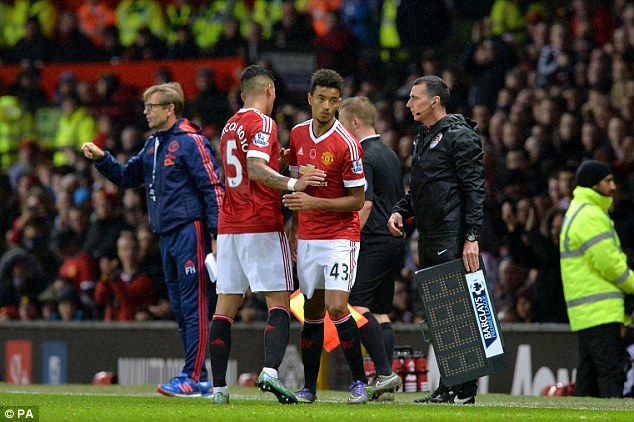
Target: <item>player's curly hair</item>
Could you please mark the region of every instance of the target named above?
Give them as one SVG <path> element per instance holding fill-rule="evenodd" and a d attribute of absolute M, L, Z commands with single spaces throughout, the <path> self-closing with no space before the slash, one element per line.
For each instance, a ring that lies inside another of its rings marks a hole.
<path fill-rule="evenodd" d="M 317 87 L 317 86 L 329 88 L 333 88 L 337 89 L 341 93 L 343 86 L 344 81 L 342 77 L 335 71 L 330 69 L 320 69 L 313 73 L 311 79 L 311 83 L 310 94 L 313 95 Z"/>

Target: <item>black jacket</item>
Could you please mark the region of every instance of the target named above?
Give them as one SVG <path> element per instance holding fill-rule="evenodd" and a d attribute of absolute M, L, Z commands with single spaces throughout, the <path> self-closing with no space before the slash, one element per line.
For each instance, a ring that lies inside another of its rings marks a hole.
<path fill-rule="evenodd" d="M 428 129 L 424 125 L 414 142 L 410 190 L 393 208 L 392 212 L 399 212 L 405 220 L 413 216 L 421 238 L 437 238 L 449 235 L 462 235 L 470 231 L 480 233 L 483 216 L 484 188 L 484 174 L 483 153 L 480 139 L 477 133 L 477 123 L 458 114 L 449 114 Z"/>

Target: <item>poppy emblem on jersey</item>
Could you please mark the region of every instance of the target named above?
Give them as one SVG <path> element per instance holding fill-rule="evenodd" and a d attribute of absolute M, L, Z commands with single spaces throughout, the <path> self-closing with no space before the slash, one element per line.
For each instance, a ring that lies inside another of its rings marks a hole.
<path fill-rule="evenodd" d="M 442 138 L 442 134 L 438 134 L 433 138 L 431 143 L 430 145 L 430 149 L 433 149 L 439 143 Z"/>
<path fill-rule="evenodd" d="M 322 161 L 325 165 L 331 165 L 334 161 L 334 155 L 329 151 L 327 151 L 323 153 L 321 157 Z"/>
<path fill-rule="evenodd" d="M 154 145 L 153 145 L 151 146 L 150 146 L 146 152 L 146 154 L 153 154 L 154 152 Z"/>
<path fill-rule="evenodd" d="M 185 274 L 189 275 L 190 274 L 196 274 L 196 268 L 194 262 L 190 259 L 186 261 L 184 266 L 185 268 Z"/>
<path fill-rule="evenodd" d="M 313 159 L 316 157 L 316 151 L 315 149 L 311 149 L 309 153 L 309 157 Z"/>
<path fill-rule="evenodd" d="M 175 140 L 172 140 L 168 147 L 168 151 L 173 153 L 174 152 L 178 150 L 180 146 L 179 142 Z"/>
<path fill-rule="evenodd" d="M 360 174 L 363 173 L 363 164 L 361 159 L 360 159 L 352 162 L 352 172 L 356 174 Z"/>
<path fill-rule="evenodd" d="M 270 135 L 262 132 L 257 132 L 259 133 L 256 133 L 253 139 L 253 141 L 254 145 L 261 148 L 266 147 L 269 145 L 269 141 Z"/>

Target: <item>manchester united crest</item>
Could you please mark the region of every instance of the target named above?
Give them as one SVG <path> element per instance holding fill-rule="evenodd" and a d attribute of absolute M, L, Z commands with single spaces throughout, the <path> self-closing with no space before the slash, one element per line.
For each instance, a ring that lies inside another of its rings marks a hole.
<path fill-rule="evenodd" d="M 334 162 L 334 154 L 329 151 L 327 151 L 323 153 L 321 157 L 322 161 L 324 164 L 329 166 L 330 165 Z"/>

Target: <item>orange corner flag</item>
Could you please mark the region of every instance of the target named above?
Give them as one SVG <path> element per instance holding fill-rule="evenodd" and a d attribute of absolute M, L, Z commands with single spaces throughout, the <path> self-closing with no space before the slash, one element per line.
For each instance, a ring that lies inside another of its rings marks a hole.
<path fill-rule="evenodd" d="M 324 323 L 324 349 L 328 352 L 330 352 L 336 348 L 340 344 L 336 328 L 334 325 L 327 312 Z M 297 290 L 291 294 L 290 308 L 292 312 L 299 321 L 303 324 L 304 322 L 304 295 Z M 348 308 L 358 327 L 361 327 L 367 323 L 367 319 L 349 304 L 348 303 Z"/>

